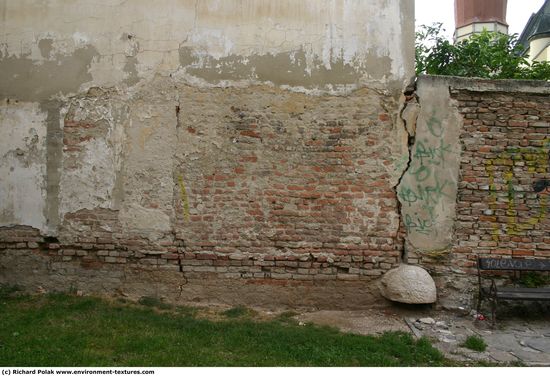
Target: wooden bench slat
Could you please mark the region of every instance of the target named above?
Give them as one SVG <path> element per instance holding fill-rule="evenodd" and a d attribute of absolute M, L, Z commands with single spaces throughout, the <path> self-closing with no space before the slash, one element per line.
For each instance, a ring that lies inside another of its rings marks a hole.
<path fill-rule="evenodd" d="M 550 293 L 543 293 L 532 291 L 534 292 L 514 292 L 510 291 L 506 292 L 502 292 L 497 290 L 496 295 L 497 299 L 522 300 L 550 300 Z"/>
<path fill-rule="evenodd" d="M 502 292 L 516 292 L 521 293 L 523 292 L 528 293 L 533 292 L 546 293 L 550 294 L 550 288 L 534 288 L 514 287 L 499 287 L 498 286 L 497 291 Z"/>

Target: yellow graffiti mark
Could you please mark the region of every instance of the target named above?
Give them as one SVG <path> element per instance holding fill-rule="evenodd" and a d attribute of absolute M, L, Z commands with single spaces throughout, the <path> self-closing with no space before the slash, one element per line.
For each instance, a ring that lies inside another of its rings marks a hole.
<path fill-rule="evenodd" d="M 548 156 L 548 148 L 550 145 L 550 138 L 546 138 L 543 143 L 543 147 L 539 150 L 531 148 L 515 148 L 501 153 L 492 161 L 488 161 L 485 166 L 489 181 L 490 200 L 489 205 L 490 210 L 495 213 L 498 208 L 498 198 L 495 180 L 495 165 L 505 169 L 502 173 L 504 183 L 507 188 L 507 206 L 506 215 L 508 218 L 505 233 L 510 236 L 523 234 L 528 230 L 545 219 L 548 205 L 547 197 L 543 195 L 539 196 L 540 207 L 536 216 L 528 219 L 525 223 L 519 223 L 517 217 L 515 193 L 513 185 L 516 162 L 524 163 L 529 173 L 545 173 L 548 169 L 549 165 Z M 493 241 L 498 241 L 501 234 L 501 230 L 495 214 L 494 217 L 492 235 Z"/>
<path fill-rule="evenodd" d="M 516 220 L 517 222 L 515 207 L 515 201 L 513 191 L 513 181 L 514 175 L 512 171 L 508 171 L 504 173 L 504 180 L 505 184 L 508 188 L 508 206 L 506 214 L 508 218 L 507 235 L 517 235 L 517 226 Z"/>
<path fill-rule="evenodd" d="M 494 165 L 487 165 L 486 168 L 489 178 L 489 186 L 490 198 L 489 207 L 492 213 L 495 213 L 497 209 L 497 196 L 495 184 L 494 173 Z M 500 233 L 497 223 L 493 227 L 492 233 L 492 237 L 494 241 L 498 241 Z"/>
<path fill-rule="evenodd" d="M 190 214 L 189 211 L 189 204 L 188 197 L 183 178 L 184 177 L 180 175 L 178 179 L 178 183 L 180 188 L 180 192 L 181 198 L 183 205 L 183 211 L 184 217 L 186 221 L 189 221 Z"/>

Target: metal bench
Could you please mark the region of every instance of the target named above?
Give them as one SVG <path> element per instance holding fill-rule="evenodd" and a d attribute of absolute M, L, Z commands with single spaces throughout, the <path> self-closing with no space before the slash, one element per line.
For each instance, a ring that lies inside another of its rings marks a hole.
<path fill-rule="evenodd" d="M 504 286 L 506 287 L 497 286 L 494 278 L 491 278 L 491 284 L 489 289 L 483 288 L 482 281 L 482 272 L 491 271 L 512 271 L 516 272 L 527 271 L 533 271 L 546 272 L 550 271 L 550 259 L 529 259 L 507 258 L 478 258 L 477 266 L 478 270 L 479 296 L 477 310 L 480 311 L 482 300 L 486 297 L 491 303 L 492 322 L 494 326 L 496 322 L 496 311 L 498 300 L 519 300 L 542 301 L 550 301 L 550 288 L 534 288 L 516 287 Z"/>

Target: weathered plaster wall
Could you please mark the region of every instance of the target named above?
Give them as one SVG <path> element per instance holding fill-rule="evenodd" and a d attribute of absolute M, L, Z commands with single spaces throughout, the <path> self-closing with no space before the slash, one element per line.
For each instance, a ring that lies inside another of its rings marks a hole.
<path fill-rule="evenodd" d="M 41 254 L 44 265 L 37 269 L 50 272 L 86 291 L 121 291 L 125 294 L 153 293 L 176 299 L 209 299 L 255 304 L 281 303 L 290 305 L 311 304 L 354 306 L 376 300 L 376 283 L 369 283 L 400 262 L 399 215 L 394 187 L 400 176 L 399 162 L 405 156 L 400 134 L 405 131 L 394 124 L 398 105 L 394 98 L 366 88 L 345 96 L 313 96 L 265 86 L 243 88 L 207 89 L 184 85 L 175 89 L 170 77 L 151 82 L 130 98 L 115 90 L 96 89 L 74 97 L 63 107 L 62 164 L 59 195 L 60 224 L 54 239 L 33 234 L 28 241 L 28 229 L 5 228 L 2 264 L 9 270 L 19 270 L 19 263 L 36 262 Z M 59 288 L 58 277 L 41 274 L 23 282 L 49 289 Z M 298 299 L 298 291 L 308 290 L 310 297 Z M 15 274 L 7 273 L 4 278 L 11 282 Z M 119 273 L 103 278 L 118 267 Z"/>
<path fill-rule="evenodd" d="M 84 0 L 16 1 L 0 0 L 0 98 L 3 102 L 0 130 L 2 136 L 0 172 L 7 172 L 1 188 L 0 283 L 21 284 L 28 288 L 63 289 L 71 285 L 84 291 L 132 295 L 157 294 L 171 299 L 225 301 L 229 303 L 356 306 L 376 300 L 374 280 L 400 262 L 402 245 L 395 187 L 407 165 L 407 134 L 399 118 L 400 97 L 413 72 L 413 3 L 405 0 L 255 0 L 203 1 L 169 0 L 150 1 Z M 25 157 L 25 167 L 17 165 Z"/>
<path fill-rule="evenodd" d="M 60 199 L 59 214 L 62 219 L 66 213 L 75 212 L 82 209 L 106 208 L 113 209 L 120 207 L 121 194 L 119 190 L 123 157 L 122 149 L 125 142 L 125 127 L 128 120 L 128 106 L 124 103 L 112 101 L 108 91 L 94 90 L 73 98 L 62 110 L 65 117 L 63 125 L 63 144 L 62 165 L 60 181 Z"/>
<path fill-rule="evenodd" d="M 475 286 L 470 277 L 478 253 L 548 258 L 547 200 L 533 193 L 532 180 L 548 178 L 548 84 L 491 82 L 429 77 L 419 79 L 417 93 L 406 92 L 407 106 L 402 107 L 402 92 L 413 70 L 413 2 L 402 0 L 315 0 L 145 1 L 85 0 L 0 1 L 0 283 L 18 284 L 29 289 L 63 290 L 71 287 L 87 292 L 134 296 L 153 295 L 176 301 L 210 301 L 245 304 L 363 307 L 379 299 L 376 280 L 403 260 L 422 265 L 435 276 L 441 301 L 467 305 Z"/>
<path fill-rule="evenodd" d="M 414 22 L 412 2 L 404 0 L 282 0 L 275 2 L 268 0 L 229 0 L 223 1 L 167 0 L 122 2 L 116 0 L 86 1 L 16 1 L 1 0 L 0 5 L 2 17 L 2 50 L 0 70 L 2 82 L 9 82 L 8 94 L 35 98 L 48 96 L 57 92 L 69 93 L 92 86 L 133 85 L 158 73 L 175 74 L 192 83 L 228 85 L 241 81 L 256 81 L 314 89 L 351 89 L 361 84 L 399 90 L 411 74 L 413 66 L 412 34 Z M 64 80 L 55 79 L 63 74 Z"/>
<path fill-rule="evenodd" d="M 118 208 L 116 194 L 120 196 L 122 165 L 125 156 L 132 162 L 136 148 L 127 150 L 131 155 L 122 155 L 125 118 L 130 116 L 124 102 L 113 108 L 93 96 L 86 98 L 87 89 L 117 87 L 122 96 L 131 96 L 148 85 L 158 76 L 171 77 L 173 81 L 162 89 L 172 102 L 177 101 L 174 84 L 208 88 L 269 84 L 296 91 L 343 94 L 364 86 L 388 92 L 397 97 L 412 73 L 412 49 L 413 11 L 410 1 L 388 0 L 347 1 L 337 0 L 279 1 L 275 3 L 266 0 L 198 1 L 160 0 L 153 7 L 150 1 L 16 1 L 1 0 L 0 5 L 2 19 L 0 29 L 0 99 L 32 103 L 19 109 L 12 108 L 21 118 L 35 116 L 37 104 L 47 124 L 47 196 L 45 212 L 39 227 L 54 233 L 66 212 L 93 207 Z M 63 142 L 74 142 L 63 133 L 83 133 L 63 121 L 68 112 L 76 112 L 76 119 L 87 118 L 89 125 L 100 120 L 105 124 L 95 125 L 87 133 L 102 132 L 104 136 L 88 145 L 84 138 L 69 148 Z M 153 115 L 135 112 L 128 125 L 136 124 Z M 151 126 L 146 126 L 139 138 L 151 133 Z M 136 209 L 125 209 L 129 221 Z"/>

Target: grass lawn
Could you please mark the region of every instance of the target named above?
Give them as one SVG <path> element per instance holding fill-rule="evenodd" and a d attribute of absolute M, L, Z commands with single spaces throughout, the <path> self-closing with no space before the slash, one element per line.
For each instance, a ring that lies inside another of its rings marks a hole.
<path fill-rule="evenodd" d="M 449 364 L 427 340 L 416 340 L 406 333 L 387 333 L 379 337 L 344 334 L 334 329 L 309 325 L 301 326 L 286 314 L 271 320 L 254 320 L 254 312 L 244 308 L 236 308 L 209 319 L 202 318 L 197 309 L 156 304 L 154 299 L 144 300 L 139 304 L 124 302 L 111 302 L 96 298 L 64 295 L 19 296 L 3 292 L 0 296 L 0 366 L 441 366 Z"/>

